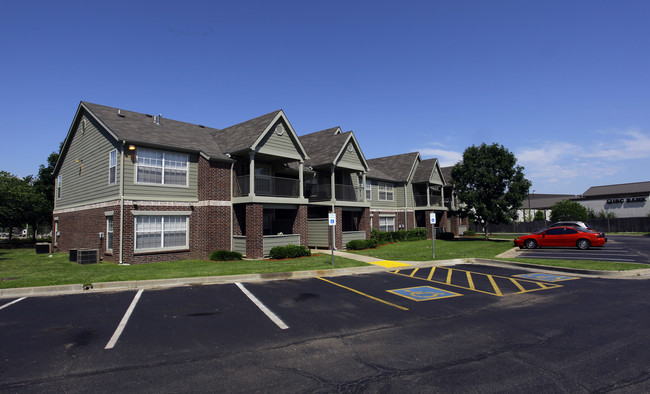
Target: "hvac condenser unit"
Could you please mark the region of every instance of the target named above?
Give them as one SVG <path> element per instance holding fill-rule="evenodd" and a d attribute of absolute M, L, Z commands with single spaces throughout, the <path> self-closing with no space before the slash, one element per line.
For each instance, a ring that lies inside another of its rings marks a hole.
<path fill-rule="evenodd" d="M 99 249 L 77 249 L 77 264 L 94 264 L 99 263 Z"/>

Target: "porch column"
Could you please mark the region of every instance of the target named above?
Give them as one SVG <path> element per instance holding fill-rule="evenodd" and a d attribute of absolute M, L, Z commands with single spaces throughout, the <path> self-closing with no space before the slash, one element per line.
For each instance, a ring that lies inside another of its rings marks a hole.
<path fill-rule="evenodd" d="M 300 159 L 299 166 L 299 198 L 304 198 L 304 182 L 303 178 L 304 161 Z"/>
<path fill-rule="evenodd" d="M 363 192 L 363 201 L 364 203 L 367 202 L 366 182 L 366 174 L 364 171 L 362 174 L 362 181 L 363 185 L 362 188 L 360 188 Z"/>
<path fill-rule="evenodd" d="M 249 153 L 249 196 L 251 197 L 255 196 L 255 160 L 254 158 L 255 154 L 254 150 Z"/>
<path fill-rule="evenodd" d="M 336 201 L 335 190 L 335 166 L 332 166 L 331 169 L 331 201 L 335 202 Z"/>
<path fill-rule="evenodd" d="M 427 182 L 426 187 L 427 205 L 428 206 L 430 206 L 430 184 L 431 183 Z"/>

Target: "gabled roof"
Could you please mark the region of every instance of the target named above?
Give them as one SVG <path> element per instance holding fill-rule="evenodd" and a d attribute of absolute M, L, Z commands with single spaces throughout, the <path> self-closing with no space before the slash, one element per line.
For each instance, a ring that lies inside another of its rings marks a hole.
<path fill-rule="evenodd" d="M 372 159 L 367 160 L 370 168 L 366 175 L 369 178 L 381 179 L 402 182 L 408 182 L 409 178 L 412 174 L 413 168 L 417 160 L 421 160 L 418 151 L 409 153 Z"/>
<path fill-rule="evenodd" d="M 608 196 L 626 194 L 650 194 L 650 182 L 635 182 L 637 183 L 616 184 L 612 185 L 596 186 L 590 188 L 583 193 L 583 197 Z"/>
<path fill-rule="evenodd" d="M 305 161 L 305 165 L 313 167 L 336 164 L 343 155 L 349 143 L 353 143 L 359 154 L 362 165 L 367 169 L 368 164 L 352 131 L 343 133 L 339 126 L 328 129 L 308 134 L 299 137 L 301 142 L 309 154 L 309 160 Z"/>
<path fill-rule="evenodd" d="M 220 130 L 216 130 L 211 133 L 221 147 L 227 152 L 232 153 L 242 151 L 258 149 L 260 144 L 271 128 L 278 121 L 282 119 L 286 125 L 289 133 L 299 152 L 302 157 L 309 158 L 299 139 L 282 110 L 278 110 L 267 114 Z"/>
<path fill-rule="evenodd" d="M 440 171 L 443 184 L 445 183 L 445 179 L 444 175 L 440 169 L 437 158 L 422 160 L 419 164 L 413 176 L 412 182 L 415 183 L 428 182 L 431 178 L 434 172 Z"/>
<path fill-rule="evenodd" d="M 451 173 L 453 168 L 453 166 L 448 166 L 446 167 L 441 167 L 441 171 L 443 175 L 445 182 L 446 185 L 451 185 L 452 179 Z"/>
<path fill-rule="evenodd" d="M 79 106 L 65 140 L 59 161 L 54 170 L 58 170 L 59 163 L 70 142 L 75 126 L 79 120 L 81 113 L 85 111 L 90 117 L 94 119 L 117 141 L 124 141 L 128 143 L 145 145 L 176 150 L 181 150 L 199 153 L 211 160 L 231 161 L 222 151 L 209 132 L 218 130 L 198 125 L 162 118 L 156 123 L 153 116 L 131 111 L 101 105 L 82 101 Z"/>

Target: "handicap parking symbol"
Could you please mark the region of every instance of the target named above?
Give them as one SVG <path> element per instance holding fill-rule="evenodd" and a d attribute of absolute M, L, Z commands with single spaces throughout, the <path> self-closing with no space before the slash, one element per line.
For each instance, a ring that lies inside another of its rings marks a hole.
<path fill-rule="evenodd" d="M 457 293 L 436 288 L 429 286 L 420 286 L 418 287 L 405 288 L 401 289 L 387 290 L 388 292 L 416 301 L 425 301 L 429 300 L 447 298 L 451 297 L 462 296 L 462 294 Z"/>
<path fill-rule="evenodd" d="M 525 274 L 513 275 L 516 277 L 529 279 L 533 279 L 548 282 L 554 282 L 570 280 L 579 279 L 578 277 L 565 276 L 561 275 L 554 274 L 536 273 L 532 273 L 530 274 Z"/>

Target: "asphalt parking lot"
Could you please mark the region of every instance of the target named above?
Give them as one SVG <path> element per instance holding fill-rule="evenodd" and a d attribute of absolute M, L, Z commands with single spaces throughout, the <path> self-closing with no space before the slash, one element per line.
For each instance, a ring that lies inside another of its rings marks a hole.
<path fill-rule="evenodd" d="M 558 391 L 594 391 L 614 385 L 633 384 L 635 389 L 649 388 L 645 380 L 638 382 L 639 374 L 649 374 L 650 356 L 645 353 L 645 328 L 650 322 L 646 311 L 645 281 L 615 281 L 467 264 L 446 267 L 402 268 L 374 274 L 124 292 L 9 299 L 0 302 L 0 343 L 2 350 L 0 392 L 64 391 L 69 392 L 95 391 L 106 392 L 250 391 L 347 392 L 370 391 L 518 391 L 531 388 Z M 631 299 L 621 307 L 619 297 Z M 618 358 L 613 367 L 610 352 Z M 619 331 L 611 340 L 606 333 Z"/>
<path fill-rule="evenodd" d="M 532 249 L 520 249 L 517 253 L 517 258 L 552 259 L 587 260 L 617 262 L 650 264 L 650 238 L 643 236 L 607 236 L 608 242 L 602 247 L 593 247 L 587 250 L 580 250 L 576 248 L 562 247 L 549 248 L 551 247 Z"/>

